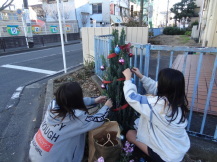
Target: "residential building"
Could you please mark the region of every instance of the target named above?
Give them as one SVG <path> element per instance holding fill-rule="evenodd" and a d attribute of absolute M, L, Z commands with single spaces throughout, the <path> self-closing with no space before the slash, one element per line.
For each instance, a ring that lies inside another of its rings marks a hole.
<path fill-rule="evenodd" d="M 201 8 L 199 26 L 198 25 L 199 35 L 199 40 L 202 44 L 203 47 L 217 47 L 217 1 L 215 0 L 203 0 L 203 4 Z"/>

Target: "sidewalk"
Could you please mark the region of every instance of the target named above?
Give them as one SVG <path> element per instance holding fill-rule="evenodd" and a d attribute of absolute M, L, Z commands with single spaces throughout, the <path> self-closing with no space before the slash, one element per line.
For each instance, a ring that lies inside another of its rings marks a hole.
<path fill-rule="evenodd" d="M 38 45 L 34 45 L 34 47 L 32 48 L 27 48 L 26 46 L 22 47 L 13 48 L 5 49 L 5 53 L 4 50 L 0 48 L 0 56 L 2 56 L 12 54 L 23 52 L 33 51 L 38 50 L 47 49 L 45 48 L 50 48 L 54 47 L 61 46 L 61 42 L 56 42 L 52 43 L 48 43 L 44 44 L 44 47 L 42 44 Z M 81 39 L 77 39 L 79 40 L 73 40 L 69 41 L 66 43 L 64 44 L 67 45 L 76 44 L 81 43 Z"/>

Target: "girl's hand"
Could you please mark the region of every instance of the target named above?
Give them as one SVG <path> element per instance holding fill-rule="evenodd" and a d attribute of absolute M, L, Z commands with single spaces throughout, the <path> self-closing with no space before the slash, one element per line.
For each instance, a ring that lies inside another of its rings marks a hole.
<path fill-rule="evenodd" d="M 104 103 L 106 101 L 107 97 L 105 96 L 100 96 L 96 98 L 95 99 L 95 103 Z"/>
<path fill-rule="evenodd" d="M 110 99 L 108 99 L 105 104 L 107 106 L 110 108 L 113 106 L 112 100 Z"/>
<path fill-rule="evenodd" d="M 136 74 L 136 76 L 140 78 L 141 80 L 143 77 L 143 76 L 138 68 L 134 67 L 130 70 L 132 70 L 132 72 Z"/>
<path fill-rule="evenodd" d="M 122 72 L 125 77 L 126 80 L 131 80 L 132 73 L 130 69 L 128 68 L 126 69 Z"/>

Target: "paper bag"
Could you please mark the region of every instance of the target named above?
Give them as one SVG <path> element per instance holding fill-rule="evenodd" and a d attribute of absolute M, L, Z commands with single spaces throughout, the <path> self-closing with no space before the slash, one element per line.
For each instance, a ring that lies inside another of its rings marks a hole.
<path fill-rule="evenodd" d="M 115 121 L 107 121 L 101 126 L 93 130 L 88 133 L 89 153 L 88 162 L 94 162 L 94 160 L 98 160 L 93 158 L 99 158 L 96 156 L 100 156 L 101 153 L 98 151 L 102 149 L 101 145 L 108 139 L 104 137 L 107 137 L 107 135 L 109 132 L 112 139 L 117 139 L 114 147 L 113 145 L 112 147 L 120 148 L 121 143 L 120 142 L 120 129 L 118 123 Z M 107 152 L 108 148 L 111 149 L 107 146 L 105 146 L 103 152 Z M 102 137 L 101 142 L 100 140 L 100 136 Z M 113 155 L 110 154 L 111 158 Z M 96 149 L 97 147 L 97 151 L 96 153 Z M 96 138 L 97 140 L 97 141 L 95 140 Z M 111 150 L 113 150 L 112 148 Z M 104 156 L 103 158 L 105 158 Z M 114 162 L 114 160 L 112 161 Z"/>

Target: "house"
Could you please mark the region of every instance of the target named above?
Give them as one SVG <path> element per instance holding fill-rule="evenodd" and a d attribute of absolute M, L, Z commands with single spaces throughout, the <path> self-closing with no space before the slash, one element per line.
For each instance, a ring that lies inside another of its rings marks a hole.
<path fill-rule="evenodd" d="M 85 14 L 89 19 L 86 26 L 91 26 L 102 27 L 109 26 L 122 23 L 127 21 L 127 17 L 129 16 L 129 9 L 130 5 L 129 0 L 90 0 L 86 4 L 79 8 L 78 9 L 77 4 L 79 0 L 75 0 L 77 17 L 78 17 L 79 13 L 80 15 Z M 86 7 L 86 11 L 85 13 L 81 10 L 84 10 Z M 79 22 L 79 26 L 81 27 L 81 24 L 83 24 Z M 82 21 L 82 19 L 80 20 L 77 21 Z M 87 2 L 87 0 L 83 0 L 85 1 Z"/>

